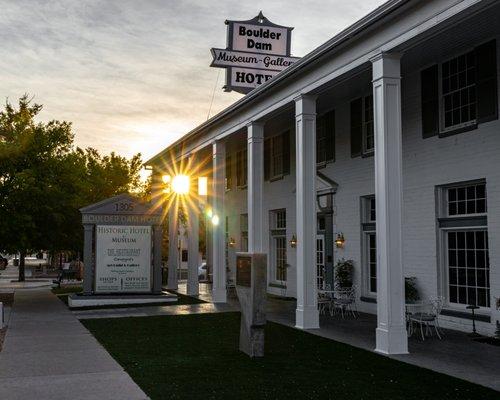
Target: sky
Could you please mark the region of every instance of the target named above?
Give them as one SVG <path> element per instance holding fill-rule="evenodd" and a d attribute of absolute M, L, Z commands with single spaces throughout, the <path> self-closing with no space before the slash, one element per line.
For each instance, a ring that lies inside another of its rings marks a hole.
<path fill-rule="evenodd" d="M 261 10 L 268 19 L 277 24 L 294 27 L 292 34 L 292 55 L 300 58 L 384 2 L 380 0 L 268 0 L 264 1 L 206 0 L 0 0 L 0 100 L 15 103 L 25 92 L 34 97 L 34 101 L 44 106 L 40 120 L 45 121 L 54 119 L 72 121 L 76 145 L 83 147 L 91 146 L 105 153 L 114 152 L 129 157 L 140 151 L 145 161 L 208 118 L 240 98 L 241 94 L 223 92 L 225 70 L 209 67 L 211 60 L 210 48 L 226 46 L 226 19 L 245 20 L 253 18 Z"/>

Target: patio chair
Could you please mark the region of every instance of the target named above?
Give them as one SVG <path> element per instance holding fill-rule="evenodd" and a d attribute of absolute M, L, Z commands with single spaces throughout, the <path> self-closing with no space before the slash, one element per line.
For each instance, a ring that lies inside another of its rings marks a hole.
<path fill-rule="evenodd" d="M 355 318 L 357 318 L 358 314 L 355 300 L 356 286 L 353 286 L 349 288 L 337 288 L 334 293 L 333 304 L 334 311 L 339 311 L 342 317 L 343 318 L 350 313 Z M 330 313 L 333 315 L 333 312 Z"/>
<path fill-rule="evenodd" d="M 322 289 L 318 289 L 318 308 L 320 315 L 325 313 L 328 308 L 329 313 L 332 314 L 332 293 L 331 288 L 329 284 L 324 284 Z"/>
<path fill-rule="evenodd" d="M 414 307 L 414 312 L 409 313 L 409 324 L 410 336 L 413 332 L 413 323 L 419 324 L 422 340 L 425 340 L 425 335 L 427 335 L 432 334 L 432 329 L 433 327 L 439 339 L 442 339 L 438 319 L 442 309 L 444 300 L 443 297 L 431 297 L 428 301 L 420 303 Z M 424 333 L 424 326 L 425 328 L 425 334 Z"/>

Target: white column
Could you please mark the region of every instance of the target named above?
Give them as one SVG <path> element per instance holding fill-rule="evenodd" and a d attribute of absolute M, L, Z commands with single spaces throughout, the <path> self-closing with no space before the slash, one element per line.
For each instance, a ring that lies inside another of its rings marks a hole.
<path fill-rule="evenodd" d="M 319 328 L 319 314 L 317 306 L 316 267 L 316 151 L 316 96 L 302 95 L 295 99 L 296 119 L 296 202 L 297 246 L 296 250 L 297 258 L 297 294 L 296 327 L 303 329 L 310 329 Z"/>
<path fill-rule="evenodd" d="M 264 240 L 263 227 L 263 194 L 264 172 L 264 122 L 251 122 L 247 127 L 247 168 L 248 172 L 247 187 L 248 233 L 248 248 L 249 252 L 263 253 L 264 249 L 263 240 Z"/>
<path fill-rule="evenodd" d="M 161 223 L 152 226 L 153 230 L 153 293 L 158 294 L 162 293 L 162 267 L 161 263 L 162 259 L 162 241 L 163 231 Z"/>
<path fill-rule="evenodd" d="M 225 181 L 225 143 L 218 141 L 213 144 L 213 155 L 212 204 L 213 214 L 219 216 L 219 225 L 212 225 L 212 240 L 213 276 L 212 302 L 216 303 L 224 303 L 227 301 L 226 288 L 226 274 L 225 251 L 225 245 L 224 228 L 225 224 L 224 207 Z"/>
<path fill-rule="evenodd" d="M 168 211 L 169 215 L 169 245 L 168 268 L 168 277 L 167 288 L 171 290 L 177 290 L 178 286 L 177 273 L 179 261 L 178 238 L 178 212 L 176 202 L 172 202 Z"/>
<path fill-rule="evenodd" d="M 377 260 L 377 309 L 378 325 L 376 331 L 376 351 L 386 354 L 403 354 L 408 352 L 408 347 L 404 303 L 404 282 L 402 252 L 402 139 L 401 116 L 400 55 L 381 53 L 372 59 L 375 139 L 375 177 Z"/>
<path fill-rule="evenodd" d="M 198 271 L 199 263 L 199 209 L 197 204 L 188 204 L 188 271 L 187 294 L 195 296 L 199 294 Z"/>
<path fill-rule="evenodd" d="M 84 274 L 83 291 L 86 296 L 92 294 L 94 285 L 94 261 L 93 252 L 94 230 L 94 224 L 84 224 L 84 252 L 83 256 L 84 266 Z"/>

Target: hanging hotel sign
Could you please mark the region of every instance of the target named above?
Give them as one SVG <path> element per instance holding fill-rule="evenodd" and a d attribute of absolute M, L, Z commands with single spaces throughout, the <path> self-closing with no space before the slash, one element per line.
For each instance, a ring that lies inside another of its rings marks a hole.
<path fill-rule="evenodd" d="M 290 56 L 291 36 L 292 27 L 285 27 L 272 23 L 260 12 L 258 16 L 248 21 L 225 21 L 228 26 L 227 35 L 227 49 L 211 48 L 213 59 L 211 67 L 226 68 L 226 80 L 225 91 L 235 91 L 245 94 L 268 80 L 298 60 L 299 58 Z"/>

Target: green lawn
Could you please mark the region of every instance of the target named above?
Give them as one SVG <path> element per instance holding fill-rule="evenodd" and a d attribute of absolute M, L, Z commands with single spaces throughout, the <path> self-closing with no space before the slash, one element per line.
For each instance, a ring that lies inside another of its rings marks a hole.
<path fill-rule="evenodd" d="M 266 328 L 266 356 L 262 359 L 251 359 L 237 351 L 240 313 L 209 314 L 131 318 L 82 320 L 83 324 L 88 328 L 147 394 L 153 399 L 329 399 L 430 399 L 434 400 L 449 399 L 499 399 L 499 393 L 464 381 L 396 361 L 377 354 L 332 341 L 281 325 L 269 323 Z"/>

